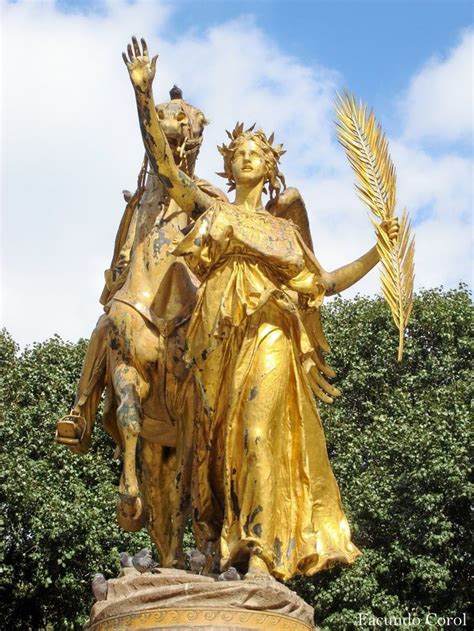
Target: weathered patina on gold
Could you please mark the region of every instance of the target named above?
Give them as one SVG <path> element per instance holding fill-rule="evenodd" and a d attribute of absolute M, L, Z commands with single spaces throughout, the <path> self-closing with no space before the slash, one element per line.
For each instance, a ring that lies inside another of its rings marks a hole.
<path fill-rule="evenodd" d="M 118 522 L 127 530 L 137 530 L 146 524 L 157 547 L 163 566 L 183 565 L 181 542 L 189 505 L 189 467 L 184 461 L 191 456 L 191 444 L 176 440 L 177 434 L 185 438 L 193 434 L 183 426 L 194 421 L 197 398 L 192 376 L 183 359 L 187 323 L 195 303 L 197 280 L 181 260 L 171 253 L 173 241 L 188 224 L 190 218 L 169 196 L 166 188 L 145 159 L 134 195 L 126 194 L 128 202 L 119 227 L 110 269 L 105 272 L 106 284 L 100 298 L 105 310 L 91 336 L 73 410 L 58 422 L 56 441 L 66 445 L 76 453 L 86 453 L 90 447 L 92 430 L 99 402 L 105 387 L 107 394 L 103 423 L 123 454 L 123 472 L 119 488 L 120 500 L 117 510 Z M 222 192 L 193 176 L 195 162 L 199 151 L 206 120 L 203 113 L 182 99 L 181 91 L 175 87 L 170 93 L 171 101 L 156 106 L 156 113 L 166 134 L 176 164 L 193 179 L 194 185 L 211 196 L 226 197 Z M 139 434 L 141 438 L 140 458 L 137 464 L 137 443 Z M 181 476 L 176 482 L 177 460 Z"/>
<path fill-rule="evenodd" d="M 314 610 L 290 589 L 275 580 L 222 580 L 181 570 L 161 568 L 158 574 L 140 574 L 131 567 L 118 578 L 109 580 L 107 584 L 107 596 L 95 603 L 91 612 L 89 630 L 94 631 L 104 631 L 124 629 L 163 629 L 178 631 L 189 631 L 195 628 L 201 631 L 234 631 L 238 628 L 247 631 L 315 631 L 313 624 Z"/>
<path fill-rule="evenodd" d="M 97 405 L 104 386 L 108 392 L 105 424 L 123 453 L 124 468 L 120 486 L 119 521 L 128 530 L 147 524 L 164 566 L 183 565 L 181 545 L 184 525 L 190 507 L 198 547 L 206 557 L 205 572 L 236 567 L 250 578 L 270 576 L 286 580 L 297 574 L 311 575 L 338 562 L 351 563 L 361 554 L 353 542 L 331 465 L 315 399 L 330 403 L 341 393 L 327 380 L 335 375 L 323 357 L 328 348 L 318 313 L 324 298 L 352 286 L 380 261 L 376 245 L 356 260 L 331 272 L 325 271 L 314 254 L 305 205 L 297 189 L 287 188 L 279 164 L 283 149 L 262 131 L 236 124 L 228 145 L 219 146 L 230 190 L 236 190 L 233 204 L 223 193 L 192 175 L 205 121 L 203 114 L 180 99 L 155 107 L 152 90 L 157 57 L 150 60 L 145 42 L 133 39 L 124 58 L 135 93 L 146 157 L 136 193 L 130 198 L 122 221 L 102 300 L 106 310 L 91 339 L 74 409 L 58 423 L 57 440 L 80 454 L 88 448 Z M 390 244 L 398 239 L 398 219 L 390 216 L 376 228 Z M 264 207 L 261 194 L 268 192 L 270 199 Z"/>
<path fill-rule="evenodd" d="M 318 313 L 324 297 L 352 286 L 380 260 L 375 246 L 358 260 L 332 272 L 325 271 L 314 256 L 305 209 L 297 190 L 284 190 L 285 182 L 278 165 L 283 150 L 262 132 L 237 125 L 230 136 L 230 143 L 219 148 L 224 157 L 224 173 L 236 195 L 233 203 L 211 197 L 177 166 L 155 108 L 151 89 L 157 58 L 149 59 L 145 42 L 133 39 L 124 58 L 135 92 L 143 139 L 149 161 L 174 202 L 197 220 L 183 239 L 176 239 L 172 255 L 182 257 L 201 283 L 187 333 L 186 361 L 190 364 L 199 391 L 201 408 L 194 425 L 191 491 L 194 528 L 200 549 L 219 563 L 221 570 L 234 565 L 251 576 L 270 574 L 284 580 L 296 574 L 311 575 L 338 562 L 351 563 L 360 553 L 351 540 L 350 529 L 342 508 L 340 493 L 328 459 L 324 435 L 314 396 L 329 403 L 339 392 L 326 380 L 333 375 L 322 354 L 327 348 Z M 382 229 L 389 239 L 397 239 L 398 227 L 396 217 L 383 222 Z M 269 186 L 270 204 L 264 208 L 261 195 L 265 186 Z"/>

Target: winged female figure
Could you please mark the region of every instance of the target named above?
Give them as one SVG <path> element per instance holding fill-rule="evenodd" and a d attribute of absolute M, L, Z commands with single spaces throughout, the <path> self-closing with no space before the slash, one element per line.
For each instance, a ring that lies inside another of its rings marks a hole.
<path fill-rule="evenodd" d="M 218 555 L 221 571 L 233 565 L 250 577 L 271 575 L 284 581 L 297 574 L 311 575 L 338 562 L 351 564 L 361 553 L 351 540 L 350 528 L 343 509 L 339 489 L 328 458 L 324 434 L 314 396 L 328 402 L 339 393 L 326 379 L 333 374 L 322 357 L 326 346 L 319 319 L 319 308 L 324 298 L 353 284 L 375 265 L 379 259 L 375 247 L 355 262 L 333 272 L 325 271 L 314 256 L 310 242 L 294 222 L 278 215 L 303 213 L 298 194 L 289 190 L 283 193 L 284 179 L 278 167 L 282 150 L 261 130 L 244 130 L 242 123 L 233 130 L 229 144 L 219 148 L 224 158 L 224 172 L 236 194 L 233 204 L 210 197 L 176 166 L 154 107 L 151 89 L 157 58 L 149 59 L 146 43 L 133 38 L 124 57 L 135 92 L 143 139 L 150 162 L 171 196 L 181 208 L 199 217 L 189 232 L 175 245 L 174 254 L 182 257 L 201 282 L 187 334 L 187 360 L 191 365 L 201 396 L 202 410 L 194 429 L 192 501 L 195 533 L 201 551 Z M 272 202 L 267 210 L 262 203 L 262 193 L 267 185 Z M 383 227 L 392 235 L 397 228 L 395 220 Z"/>

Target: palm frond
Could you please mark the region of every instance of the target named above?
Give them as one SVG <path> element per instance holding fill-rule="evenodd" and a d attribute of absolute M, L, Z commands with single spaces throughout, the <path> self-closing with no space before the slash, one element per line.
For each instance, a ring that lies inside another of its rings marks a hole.
<path fill-rule="evenodd" d="M 361 197 L 378 220 L 385 221 L 394 216 L 396 200 L 396 172 L 388 151 L 388 143 L 372 111 L 368 112 L 367 105 L 357 104 L 355 98 L 346 91 L 343 97 L 339 94 L 336 109 L 338 138 L 345 150 L 358 182 L 356 187 Z M 399 225 L 399 233 L 396 240 L 392 242 L 384 228 L 371 217 L 377 236 L 377 250 L 382 264 L 381 279 L 382 291 L 392 313 L 395 324 L 399 331 L 398 362 L 402 359 L 404 340 L 404 333 L 411 313 L 413 297 L 414 267 L 414 238 L 410 237 L 411 227 L 407 211 L 405 209 Z"/>
<path fill-rule="evenodd" d="M 382 220 L 392 217 L 396 202 L 396 176 L 395 169 L 388 152 L 388 143 L 372 111 L 368 114 L 367 105 L 363 105 L 360 100 L 358 106 L 354 97 L 346 91 L 344 97 L 338 95 L 339 101 L 336 108 L 336 112 L 338 117 L 337 130 L 339 141 L 345 149 L 350 163 L 356 174 L 358 181 L 357 189 L 361 198 L 378 218 Z"/>

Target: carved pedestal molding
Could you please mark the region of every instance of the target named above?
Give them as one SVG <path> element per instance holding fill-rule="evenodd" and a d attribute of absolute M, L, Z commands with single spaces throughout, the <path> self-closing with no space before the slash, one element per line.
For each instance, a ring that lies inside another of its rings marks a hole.
<path fill-rule="evenodd" d="M 203 631 L 254 631 L 258 630 L 289 631 L 314 631 L 313 620 L 313 609 L 288 588 L 272 579 L 232 581 L 219 581 L 211 577 L 206 577 L 183 571 L 162 569 L 159 574 L 140 574 L 132 569 L 127 569 L 119 578 L 109 580 L 107 598 L 95 604 L 92 609 L 88 631 L 116 631 L 124 629 L 189 631 L 196 629 Z"/>

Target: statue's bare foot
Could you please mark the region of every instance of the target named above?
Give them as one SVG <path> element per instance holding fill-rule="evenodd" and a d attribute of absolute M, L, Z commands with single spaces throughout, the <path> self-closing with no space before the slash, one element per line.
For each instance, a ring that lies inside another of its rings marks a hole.
<path fill-rule="evenodd" d="M 268 567 L 265 561 L 256 555 L 251 555 L 249 561 L 249 565 L 248 570 L 244 577 L 244 580 L 265 580 L 274 579 L 271 575 Z"/>

